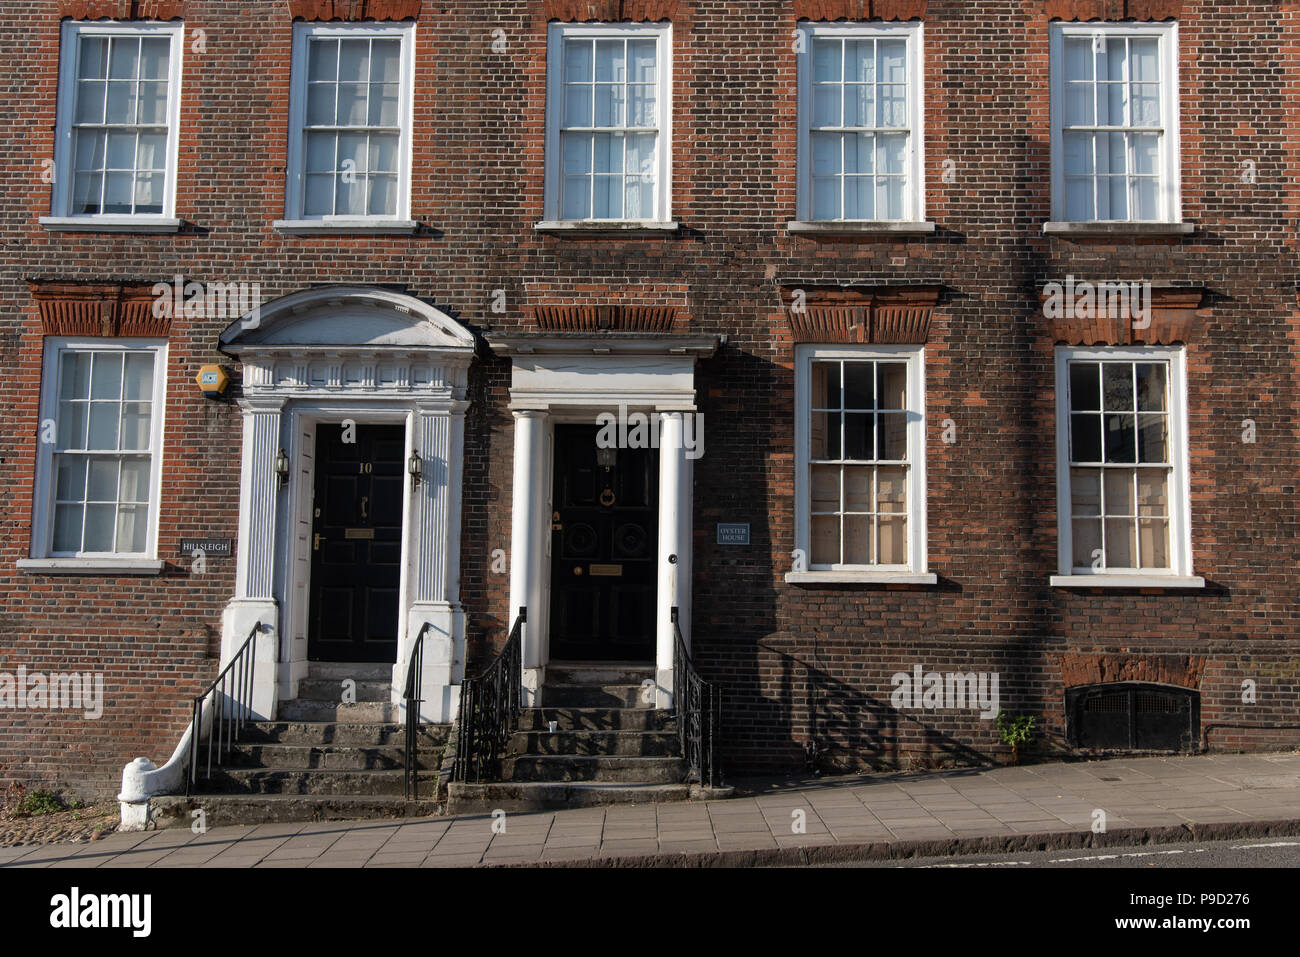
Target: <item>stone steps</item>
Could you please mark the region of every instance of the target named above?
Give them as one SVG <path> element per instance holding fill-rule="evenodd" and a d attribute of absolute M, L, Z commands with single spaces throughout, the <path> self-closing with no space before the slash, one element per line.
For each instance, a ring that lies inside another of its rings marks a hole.
<path fill-rule="evenodd" d="M 368 747 L 262 744 L 241 742 L 236 744 L 227 755 L 223 764 L 229 769 L 248 768 L 291 770 L 338 770 L 343 771 L 400 770 L 404 769 L 404 746 L 394 745 Z M 423 770 L 436 770 L 440 761 L 440 748 L 420 748 L 416 765 Z"/>
<path fill-rule="evenodd" d="M 536 781 L 565 782 L 593 782 L 636 785 L 680 783 L 683 775 L 682 762 L 678 757 L 636 757 L 601 755 L 525 755 L 503 758 L 502 763 L 502 778 L 513 783 Z"/>
<path fill-rule="evenodd" d="M 391 676 L 382 680 L 360 680 L 352 679 L 355 683 L 354 687 L 346 686 L 346 679 L 309 677 L 300 681 L 298 687 L 298 700 L 316 700 L 333 703 L 341 703 L 345 691 L 353 691 L 356 702 L 387 702 L 391 700 Z"/>
<path fill-rule="evenodd" d="M 642 708 L 631 709 L 568 707 L 525 708 L 521 714 L 519 727 L 521 731 L 538 731 L 549 730 L 549 722 L 556 721 L 556 731 L 615 731 L 674 732 L 677 724 L 669 712 Z"/>
<path fill-rule="evenodd" d="M 652 710 L 655 706 L 655 696 L 652 688 L 648 698 L 641 684 L 548 684 L 543 687 L 541 694 L 541 704 L 543 708 L 567 707 L 617 709 L 637 709 Z"/>
<path fill-rule="evenodd" d="M 545 731 L 518 731 L 511 739 L 510 753 L 516 756 L 529 755 L 619 756 L 630 757 L 675 757 L 680 755 L 680 742 L 675 732 L 628 730 L 606 731 L 566 731 L 551 732 Z"/>
<path fill-rule="evenodd" d="M 151 799 L 152 818 L 158 827 L 190 827 L 195 819 L 191 812 L 202 809 L 206 827 L 306 821 L 336 821 L 429 817 L 439 814 L 439 806 L 432 798 L 433 788 L 422 783 L 420 793 L 430 798 L 408 802 L 402 796 L 258 794 L 205 794 L 190 796 L 163 796 Z"/>
<path fill-rule="evenodd" d="M 241 743 L 354 747 L 379 747 L 392 746 L 403 747 L 405 742 L 405 728 L 396 724 L 292 721 L 252 722 L 245 725 L 241 738 Z M 441 748 L 447 740 L 449 727 L 445 725 L 422 725 L 419 730 L 421 752 L 427 748 Z"/>
<path fill-rule="evenodd" d="M 326 796 L 375 796 L 404 797 L 404 773 L 401 769 L 389 770 L 342 770 L 221 767 L 213 770 L 212 776 L 199 779 L 202 789 L 207 793 L 261 795 L 276 794 Z M 420 773 L 420 787 L 424 793 L 433 795 L 438 773 L 429 771 Z"/>
<path fill-rule="evenodd" d="M 299 698 L 281 702 L 277 711 L 277 718 L 282 721 L 306 722 L 394 724 L 398 717 L 398 707 L 390 703 L 366 701 L 353 704 Z"/>
<path fill-rule="evenodd" d="M 447 814 L 489 813 L 495 810 L 514 812 L 628 804 L 643 804 L 685 801 L 691 799 L 691 787 L 685 784 L 640 784 L 581 782 L 509 782 L 485 784 L 453 783 L 448 786 Z"/>

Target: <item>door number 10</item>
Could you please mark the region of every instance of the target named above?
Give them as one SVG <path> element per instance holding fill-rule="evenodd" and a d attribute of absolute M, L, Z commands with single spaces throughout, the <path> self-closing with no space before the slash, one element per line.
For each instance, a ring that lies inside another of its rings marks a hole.
<path fill-rule="evenodd" d="M 372 463 L 368 462 L 362 462 L 358 464 L 359 466 L 359 474 L 368 474 L 372 473 Z"/>

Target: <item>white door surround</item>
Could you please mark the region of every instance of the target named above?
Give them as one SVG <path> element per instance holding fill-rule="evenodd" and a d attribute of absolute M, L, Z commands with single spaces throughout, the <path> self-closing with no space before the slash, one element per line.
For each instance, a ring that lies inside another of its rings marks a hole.
<path fill-rule="evenodd" d="M 522 640 L 524 705 L 536 705 L 549 659 L 550 531 L 554 429 L 555 423 L 596 423 L 600 413 L 639 412 L 659 418 L 660 467 L 656 615 L 656 651 L 657 707 L 668 708 L 672 704 L 674 631 L 670 615 L 673 606 L 680 607 L 679 625 L 689 648 L 692 562 L 693 462 L 682 445 L 682 415 L 696 413 L 694 367 L 697 358 L 713 356 L 719 343 L 718 337 L 642 336 L 615 333 L 589 336 L 530 335 L 487 337 L 493 352 L 512 358 L 511 408 L 515 423 L 512 501 L 509 620 L 512 624 L 523 606 L 529 610 Z"/>
<path fill-rule="evenodd" d="M 392 701 L 400 709 L 411 645 L 425 624 L 421 717 L 427 721 L 450 722 L 456 709 L 464 659 L 464 615 L 458 593 L 466 371 L 474 355 L 474 336 L 444 313 L 412 297 L 380 289 L 335 286 L 308 290 L 280 298 L 231 325 L 221 336 L 221 349 L 242 362 L 244 431 L 236 589 L 223 617 L 222 662 L 230 660 L 257 620 L 270 627 L 258 641 L 254 713 L 263 719 L 274 718 L 277 700 L 294 696 L 306 669 L 315 428 L 322 423 L 402 423 L 406 430 L 405 460 L 418 452 L 423 471 L 418 485 L 407 475 L 403 519 L 398 655 L 393 667 Z M 273 467 L 280 449 L 290 458 L 290 478 L 282 485 Z"/>

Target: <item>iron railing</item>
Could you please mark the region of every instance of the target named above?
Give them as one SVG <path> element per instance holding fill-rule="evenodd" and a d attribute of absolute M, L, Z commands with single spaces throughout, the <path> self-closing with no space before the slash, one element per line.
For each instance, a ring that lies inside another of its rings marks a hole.
<path fill-rule="evenodd" d="M 200 739 L 202 735 L 201 721 L 205 699 L 211 697 L 210 716 L 207 738 L 207 778 L 211 777 L 214 755 L 219 763 L 231 749 L 250 717 L 254 680 L 255 658 L 255 640 L 263 625 L 259 621 L 253 627 L 245 642 L 206 690 L 193 698 L 190 749 L 190 765 L 186 783 L 186 795 L 192 794 L 197 782 Z"/>
<path fill-rule="evenodd" d="M 714 684 L 703 680 L 696 671 L 679 626 L 679 609 L 675 606 L 670 610 L 674 633 L 673 708 L 683 757 L 688 761 L 690 775 L 700 784 L 709 787 L 720 787 L 723 781 L 716 754 L 716 737 L 721 724 L 721 693 Z"/>
<path fill-rule="evenodd" d="M 521 607 L 505 645 L 490 666 L 477 678 L 465 678 L 461 689 L 456 756 L 451 779 L 462 782 L 492 780 L 499 776 L 500 761 L 518 724 L 521 709 L 522 633 L 527 617 L 527 609 Z"/>
<path fill-rule="evenodd" d="M 409 658 L 404 692 L 405 708 L 404 787 L 406 801 L 418 800 L 418 739 L 421 722 L 420 713 L 422 683 L 423 639 L 431 624 L 427 622 L 421 628 L 413 645 Z"/>

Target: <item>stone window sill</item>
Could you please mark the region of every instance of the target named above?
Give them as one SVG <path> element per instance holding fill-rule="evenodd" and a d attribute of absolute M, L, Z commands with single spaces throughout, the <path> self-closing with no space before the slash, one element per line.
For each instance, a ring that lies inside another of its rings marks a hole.
<path fill-rule="evenodd" d="M 328 235 L 351 234 L 386 235 L 412 235 L 421 225 L 416 221 L 386 219 L 382 220 L 362 218 L 331 218 L 323 220 L 316 219 L 306 220 L 273 220 L 272 227 L 278 232 L 291 235 Z"/>
<path fill-rule="evenodd" d="M 819 583 L 842 584 L 894 584 L 931 586 L 938 584 L 938 577 L 934 573 L 847 571 L 824 570 L 822 571 L 798 572 L 787 573 L 784 578 L 787 583 L 796 584 L 815 584 Z"/>
<path fill-rule="evenodd" d="M 1052 221 L 1043 224 L 1042 230 L 1045 235 L 1053 235 L 1081 237 L 1178 237 L 1192 234 L 1195 230 L 1195 224 L 1186 222 L 1176 223 L 1150 222 L 1113 222 L 1105 221 L 1083 222 L 1068 222 Z"/>
<path fill-rule="evenodd" d="M 936 230 L 936 223 L 924 221 L 796 221 L 787 222 L 787 230 L 792 234 L 814 236 L 849 236 L 860 235 L 864 236 L 885 235 L 910 236 L 924 236 L 933 234 Z"/>
<path fill-rule="evenodd" d="M 138 233 L 155 234 L 174 233 L 179 231 L 182 225 L 182 220 L 178 218 L 157 216 L 98 216 L 64 217 L 47 216 L 38 218 L 40 225 L 51 232 L 98 233 Z"/>
<path fill-rule="evenodd" d="M 675 221 L 662 222 L 642 221 L 543 221 L 535 224 L 536 232 L 558 235 L 580 236 L 603 235 L 656 235 L 678 232 L 680 224 Z"/>
<path fill-rule="evenodd" d="M 1050 586 L 1060 588 L 1143 588 L 1198 589 L 1205 587 L 1205 578 L 1198 576 L 1139 574 L 1133 575 L 1110 574 L 1072 574 L 1050 576 L 1049 582 Z"/>
<path fill-rule="evenodd" d="M 18 569 L 32 574 L 69 575 L 155 575 L 161 572 L 165 563 L 159 560 L 141 559 L 109 559 L 54 558 L 52 559 L 20 559 L 17 563 Z"/>

